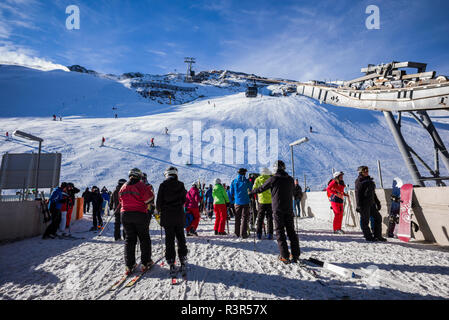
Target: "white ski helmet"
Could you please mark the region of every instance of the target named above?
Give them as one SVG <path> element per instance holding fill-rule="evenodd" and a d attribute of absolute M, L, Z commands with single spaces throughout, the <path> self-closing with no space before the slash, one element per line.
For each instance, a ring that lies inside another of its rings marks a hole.
<path fill-rule="evenodd" d="M 336 171 L 335 173 L 334 171 L 333 178 L 335 179 L 342 175 L 344 175 L 344 172 L 340 171 Z"/>
<path fill-rule="evenodd" d="M 217 178 L 214 180 L 214 184 L 221 184 L 221 179 Z"/>
<path fill-rule="evenodd" d="M 138 179 L 141 179 L 142 175 L 142 174 L 141 170 L 137 168 L 134 168 L 130 170 L 128 174 L 128 177 L 134 177 Z"/>
<path fill-rule="evenodd" d="M 271 172 L 268 168 L 264 167 L 262 169 L 261 167 L 260 174 L 263 175 L 271 175 Z"/>
<path fill-rule="evenodd" d="M 167 177 L 171 175 L 178 175 L 178 171 L 176 167 L 170 166 L 172 167 L 168 167 L 164 172 L 164 176 Z"/>

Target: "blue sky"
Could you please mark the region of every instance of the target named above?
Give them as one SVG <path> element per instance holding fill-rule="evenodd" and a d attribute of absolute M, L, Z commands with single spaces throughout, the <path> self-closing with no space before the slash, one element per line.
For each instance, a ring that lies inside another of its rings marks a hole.
<path fill-rule="evenodd" d="M 191 56 L 197 59 L 194 70 L 227 69 L 274 77 L 280 77 L 298 80 L 323 79 L 350 79 L 360 75 L 360 68 L 372 63 L 406 60 L 429 63 L 428 68 L 449 76 L 449 0 L 422 0 L 368 1 L 346 0 L 284 1 L 244 0 L 207 1 L 149 0 L 91 0 L 87 1 L 65 0 L 0 0 L 0 53 L 12 60 L 18 56 L 32 58 L 36 57 L 64 65 L 79 64 L 91 69 L 106 73 L 121 73 L 133 71 L 162 74 L 175 70 L 185 72 L 184 57 Z M 81 30 L 67 30 L 65 24 L 68 15 L 64 11 L 68 5 L 76 5 L 80 8 Z M 369 15 L 364 12 L 368 5 L 377 5 L 380 10 L 380 30 L 368 30 L 364 24 Z"/>

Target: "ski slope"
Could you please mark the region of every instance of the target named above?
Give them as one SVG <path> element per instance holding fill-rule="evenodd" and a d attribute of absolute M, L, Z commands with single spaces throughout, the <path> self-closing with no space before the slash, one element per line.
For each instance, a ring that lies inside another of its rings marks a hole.
<path fill-rule="evenodd" d="M 121 288 L 113 292 L 107 290 L 120 277 L 124 269 L 123 242 L 114 242 L 112 224 L 108 227 L 102 236 L 86 231 L 91 227 L 90 214 L 73 225 L 72 232 L 75 236 L 86 238 L 77 240 L 43 240 L 39 237 L 0 246 L 0 299 L 29 300 L 197 300 L 292 300 L 379 299 L 383 300 L 424 299 L 449 299 L 449 251 L 434 246 L 419 244 L 405 244 L 393 239 L 387 243 L 367 243 L 358 230 L 346 228 L 347 235 L 335 235 L 331 233 L 331 223 L 310 218 L 297 219 L 302 258 L 314 257 L 357 271 L 365 269 L 375 270 L 370 277 L 347 279 L 327 271 L 316 269 L 318 275 L 317 279 L 296 265 L 285 265 L 277 261 L 278 249 L 275 241 L 247 239 L 243 240 L 230 236 L 213 236 L 213 220 L 201 220 L 198 230 L 200 237 L 188 237 L 188 282 L 172 287 L 168 274 L 168 267 L 162 258 L 160 227 L 153 219 L 150 226 L 152 242 L 152 259 L 159 262 L 132 288 Z M 229 226 L 231 234 L 235 223 L 232 219 Z"/>

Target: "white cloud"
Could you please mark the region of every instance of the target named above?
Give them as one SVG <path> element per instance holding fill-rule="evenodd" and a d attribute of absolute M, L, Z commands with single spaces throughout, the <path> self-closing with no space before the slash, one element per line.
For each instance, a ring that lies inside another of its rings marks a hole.
<path fill-rule="evenodd" d="M 65 71 L 69 71 L 69 69 L 63 65 L 57 64 L 42 58 L 36 57 L 36 53 L 34 51 L 21 47 L 16 46 L 8 42 L 0 42 L 0 64 L 13 65 L 18 65 L 40 70 L 47 71 L 59 69 Z"/>

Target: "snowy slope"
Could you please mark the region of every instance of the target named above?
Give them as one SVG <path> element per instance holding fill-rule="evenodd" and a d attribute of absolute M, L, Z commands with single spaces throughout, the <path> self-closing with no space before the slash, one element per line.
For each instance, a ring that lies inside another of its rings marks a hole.
<path fill-rule="evenodd" d="M 192 134 L 193 121 L 200 121 L 203 133 L 209 129 L 216 129 L 224 138 L 226 129 L 240 130 L 278 129 L 279 158 L 285 161 L 290 172 L 291 165 L 289 143 L 305 136 L 310 137 L 310 142 L 296 147 L 294 151 L 296 174 L 302 182 L 304 173 L 312 190 L 323 189 L 333 170 L 344 170 L 346 182 L 351 186 L 356 176 L 356 168 L 363 163 L 373 168 L 372 174 L 377 179 L 377 160 L 381 161 L 385 185 L 389 185 L 393 177 L 400 176 L 405 181 L 411 181 L 407 170 L 381 113 L 377 112 L 321 105 L 310 99 L 294 95 L 277 97 L 260 95 L 256 98 L 246 98 L 243 92 L 232 93 L 226 88 L 202 85 L 204 97 L 188 104 L 173 106 L 150 102 L 116 81 L 79 73 L 58 71 L 45 72 L 3 65 L 0 69 L 1 130 L 11 132 L 17 129 L 42 137 L 44 152 L 61 152 L 63 157 L 62 180 L 71 181 L 81 187 L 96 185 L 114 187 L 117 180 L 125 176 L 130 168 L 138 167 L 147 172 L 149 179 L 156 187 L 162 181 L 164 169 L 171 164 L 170 153 L 176 144 L 170 141 L 170 135 L 163 134 L 166 126 L 170 133 L 183 128 Z M 229 183 L 239 167 L 246 167 L 251 171 L 258 172 L 265 163 L 248 164 L 248 150 L 253 150 L 256 146 L 246 146 L 244 163 L 223 164 L 226 151 L 237 151 L 223 147 L 222 163 L 207 163 L 204 158 L 207 148 L 213 146 L 209 141 L 202 141 L 203 159 L 201 164 L 186 165 L 186 162 L 175 164 L 180 168 L 180 178 L 188 184 L 198 179 L 210 184 L 216 176 Z M 431 140 L 413 119 L 403 119 L 403 132 L 412 146 L 420 150 L 428 162 L 432 164 L 433 154 Z M 62 121 L 51 121 L 50 117 L 34 117 L 36 111 L 26 106 L 39 106 L 48 112 L 67 96 L 78 97 L 66 112 L 77 117 L 64 117 Z M 31 152 L 37 149 L 31 144 L 15 138 L 9 141 L 0 140 L 0 153 L 11 152 Z M 114 118 L 110 107 L 121 103 L 125 105 L 119 112 L 142 116 Z M 449 141 L 449 124 L 437 123 L 443 141 Z M 192 139 L 190 154 L 192 164 L 195 149 L 200 148 L 200 142 Z M 149 140 L 154 136 L 157 148 L 149 148 Z M 99 148 L 103 135 L 106 139 L 106 147 Z M 60 87 L 47 93 L 50 84 Z M 308 132 L 311 125 L 314 132 Z M 442 176 L 445 170 L 442 166 Z"/>

